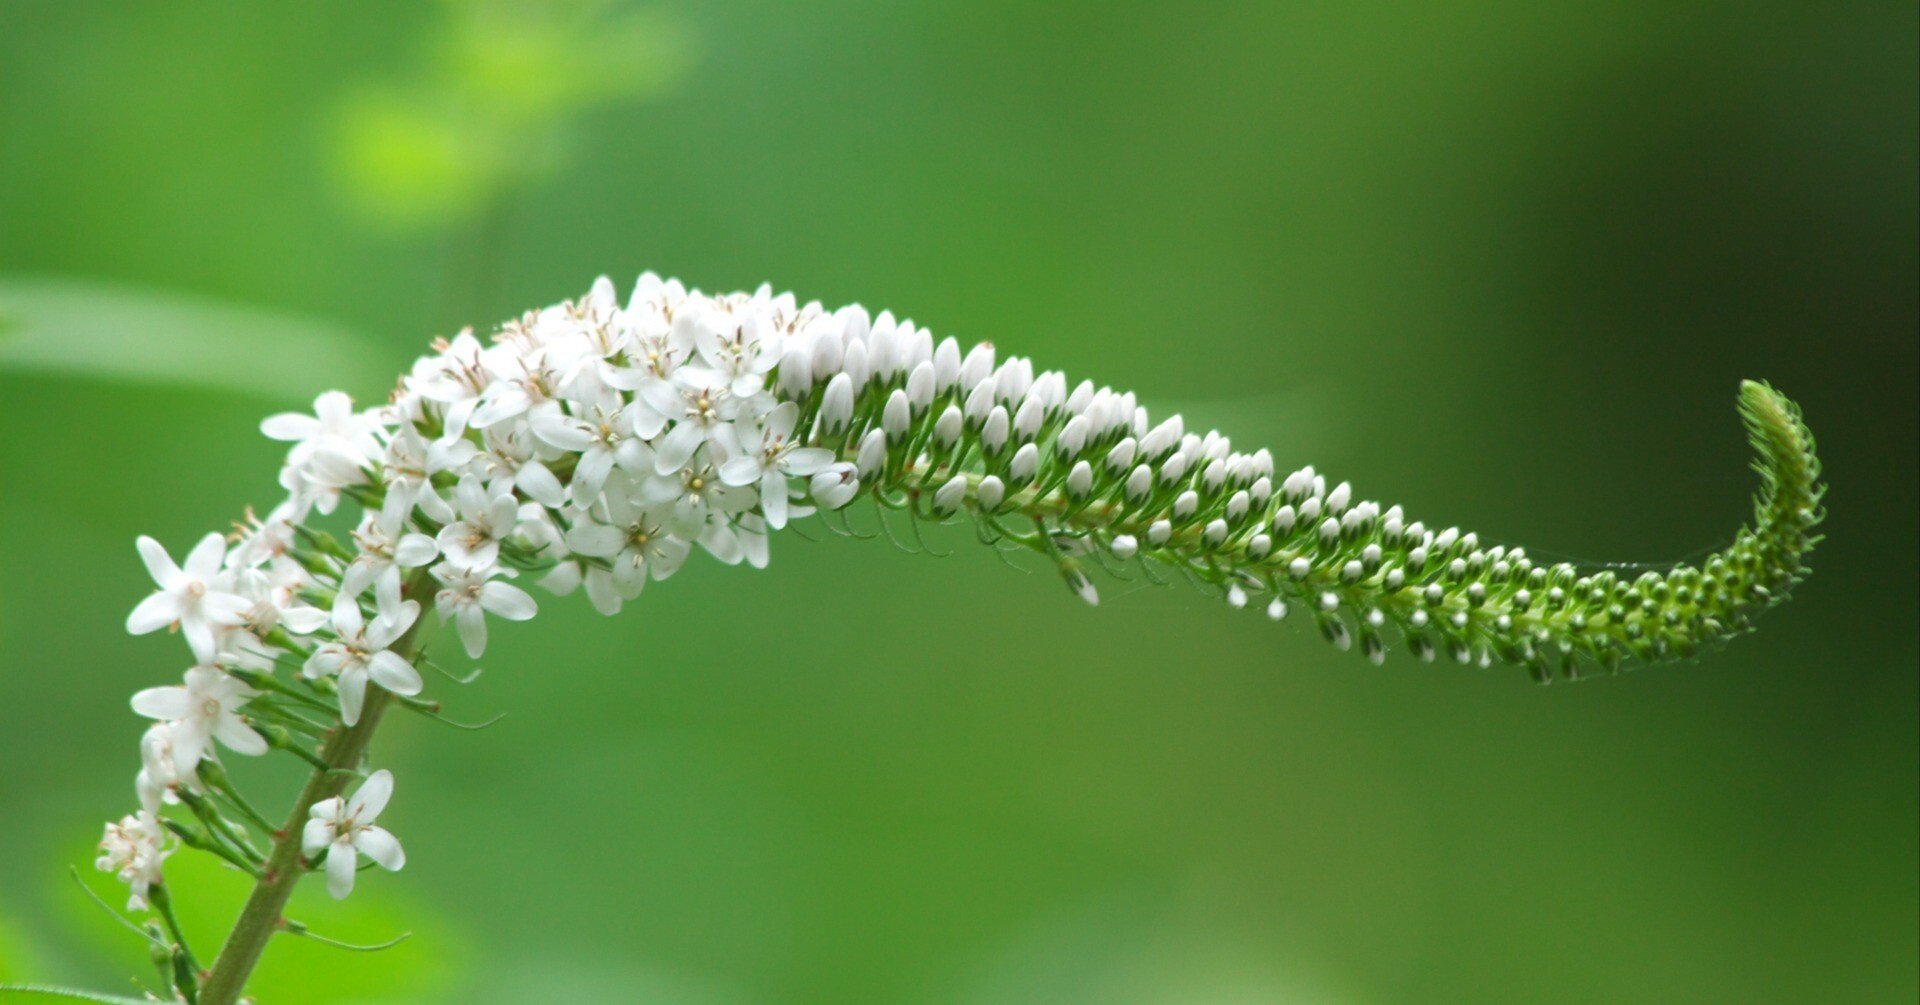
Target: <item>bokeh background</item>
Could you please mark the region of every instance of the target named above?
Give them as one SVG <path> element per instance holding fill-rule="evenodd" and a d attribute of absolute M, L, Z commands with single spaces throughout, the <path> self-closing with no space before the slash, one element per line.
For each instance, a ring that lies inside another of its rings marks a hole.
<path fill-rule="evenodd" d="M 1110 582 L 1099 610 L 949 533 L 943 560 L 872 542 L 783 538 L 764 574 L 695 564 L 612 621 L 574 597 L 498 637 L 479 682 L 446 695 L 460 716 L 510 715 L 480 734 L 405 718 L 384 731 L 377 753 L 402 779 L 390 820 L 413 854 L 404 874 L 371 876 L 346 906 L 302 898 L 294 915 L 342 938 L 419 934 L 391 952 L 361 957 L 282 939 L 257 985 L 265 1001 L 799 1003 L 1912 1002 L 1917 969 L 1916 431 L 1916 9 L 1912 3 L 964 4 L 57 3 L 0 1 L 0 975 L 126 990 L 144 955 L 74 888 L 102 820 L 129 807 L 139 725 L 125 696 L 180 671 L 174 648 L 120 631 L 145 582 L 131 542 L 145 531 L 176 547 L 273 498 L 278 449 L 254 425 L 332 385 L 374 398 L 428 339 L 653 267 L 712 289 L 772 282 L 833 304 L 855 300 L 1141 393 L 1438 522 L 1578 559 L 1669 561 L 1730 538 L 1751 486 L 1732 400 L 1739 377 L 1767 377 L 1803 403 L 1829 465 L 1831 517 L 1812 580 L 1754 636 L 1696 664 L 1539 689 L 1517 673 L 1364 661 L 1190 591 Z M 241 884 L 180 855 L 180 899 L 207 944 L 233 914 Z M 267 804 L 293 791 L 287 769 L 246 765 Z"/>

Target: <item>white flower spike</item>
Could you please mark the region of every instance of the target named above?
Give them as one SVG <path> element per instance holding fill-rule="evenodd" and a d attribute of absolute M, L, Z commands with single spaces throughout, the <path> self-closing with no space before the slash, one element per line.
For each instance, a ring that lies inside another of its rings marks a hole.
<path fill-rule="evenodd" d="M 359 410 L 339 391 L 316 398 L 313 414 L 276 414 L 261 429 L 289 446 L 279 480 L 285 494 L 261 521 L 248 517 L 232 544 L 210 533 L 179 564 L 146 536 L 137 547 L 157 587 L 126 619 L 136 635 L 176 627 L 195 658 L 183 684 L 135 694 L 133 708 L 150 719 L 135 787 L 142 812 L 109 826 L 101 860 L 145 904 L 168 851 L 166 823 L 187 808 L 181 839 L 260 877 L 243 919 L 198 991 L 202 1005 L 234 1005 L 301 872 L 298 851 L 325 856 L 330 890 L 345 895 L 361 854 L 392 870 L 404 863 L 397 841 L 372 823 L 391 792 L 391 775 L 377 770 L 350 800 L 335 797 L 338 772 L 360 773 L 379 709 L 396 706 L 432 715 L 417 624 L 428 598 L 472 658 L 486 651 L 489 619 L 530 620 L 539 608 L 520 581 L 563 594 L 577 590 L 610 615 L 703 550 L 723 563 L 765 567 L 774 530 L 863 499 L 921 521 L 968 521 L 981 541 L 1048 560 L 1082 602 L 1097 605 L 1099 568 L 1196 581 L 1231 604 L 1281 618 L 1296 607 L 1329 641 L 1381 663 L 1398 641 L 1416 658 L 1526 665 L 1538 679 L 1688 657 L 1745 631 L 1804 576 L 1824 493 L 1811 436 L 1791 401 L 1764 384 L 1744 383 L 1738 401 L 1764 477 L 1751 524 L 1705 561 L 1625 577 L 1613 570 L 1534 562 L 1523 549 L 1484 545 L 1473 533 L 1433 530 L 1309 468 L 1280 474 L 1266 450 L 1238 451 L 1225 435 L 1149 414 L 1133 394 L 1066 377 L 984 343 L 968 349 L 886 312 L 825 308 L 770 289 L 711 295 L 647 273 L 624 304 L 605 278 L 578 299 L 527 313 L 481 338 L 469 330 L 436 342 L 385 402 Z M 280 747 L 316 766 L 316 781 L 285 827 L 263 826 L 212 756 L 217 744 L 246 755 Z M 361 512 L 345 543 L 306 522 L 349 502 Z"/>

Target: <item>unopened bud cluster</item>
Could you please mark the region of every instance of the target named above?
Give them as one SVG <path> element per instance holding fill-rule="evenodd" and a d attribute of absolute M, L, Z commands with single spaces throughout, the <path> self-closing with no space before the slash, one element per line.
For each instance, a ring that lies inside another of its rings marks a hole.
<path fill-rule="evenodd" d="M 727 564 L 765 565 L 768 533 L 817 510 L 836 510 L 863 496 L 929 520 L 971 519 L 983 539 L 1026 548 L 1052 561 L 1075 594 L 1097 603 L 1094 569 L 1126 565 L 1157 579 L 1171 569 L 1278 620 L 1297 610 L 1334 643 L 1380 661 L 1392 644 L 1425 659 L 1526 664 L 1538 673 L 1686 656 L 1744 629 L 1800 577 L 1820 502 L 1812 440 L 1788 401 L 1763 385 L 1745 385 L 1741 404 L 1767 476 L 1752 526 L 1707 562 L 1631 577 L 1534 562 L 1526 553 L 1365 500 L 1311 468 L 1280 473 L 1267 450 L 1238 451 L 1224 434 L 1149 415 L 1132 394 L 1082 381 L 855 306 L 831 310 L 768 291 L 709 296 L 648 273 L 624 301 L 604 278 L 583 297 L 508 322 L 484 340 L 464 331 L 417 362 L 388 402 L 362 411 L 337 392 L 319 397 L 314 415 L 276 415 L 262 429 L 291 445 L 280 479 L 286 499 L 228 539 L 209 534 L 179 564 L 144 537 L 139 549 L 159 588 L 128 619 L 132 632 L 177 628 L 194 658 L 181 684 L 136 694 L 133 708 L 156 721 L 141 742 L 140 811 L 108 827 L 101 861 L 143 896 L 178 842 L 206 849 L 259 874 L 268 859 L 255 842 L 281 842 L 219 771 L 220 750 L 255 756 L 277 747 L 318 764 L 324 741 L 355 724 L 376 699 L 428 711 L 416 634 L 430 609 L 475 657 L 486 647 L 488 617 L 523 621 L 537 612 L 526 582 L 563 595 L 578 589 L 609 615 L 701 550 Z M 325 864 L 335 894 L 350 889 L 358 856 L 392 869 L 404 862 L 397 840 L 372 823 L 394 785 L 379 771 L 353 796 L 316 801 L 300 837 L 302 869 Z M 350 532 L 334 537 L 318 527 L 346 499 L 362 508 Z"/>

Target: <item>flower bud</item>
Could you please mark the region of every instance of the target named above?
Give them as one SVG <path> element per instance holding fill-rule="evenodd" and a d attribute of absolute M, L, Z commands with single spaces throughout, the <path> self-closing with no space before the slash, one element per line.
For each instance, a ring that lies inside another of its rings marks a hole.
<path fill-rule="evenodd" d="M 1036 397 L 1028 396 L 1022 403 L 1014 416 L 1013 426 L 1015 431 L 1022 440 L 1032 440 L 1045 420 L 1046 408 Z"/>
<path fill-rule="evenodd" d="M 1030 442 L 1022 445 L 1013 456 L 1008 469 L 1009 477 L 1016 486 L 1023 486 L 1032 481 L 1036 474 L 1039 458 L 1038 447 Z"/>
<path fill-rule="evenodd" d="M 990 512 L 996 511 L 1005 497 L 1005 485 L 998 476 L 988 475 L 981 480 L 976 493 L 980 505 L 983 510 Z"/>
<path fill-rule="evenodd" d="M 945 483 L 936 491 L 933 502 L 933 509 L 937 514 L 944 515 L 956 512 L 964 498 L 967 487 L 967 478 L 962 475 L 955 475 Z"/>
<path fill-rule="evenodd" d="M 1083 380 L 1068 394 L 1063 407 L 1065 412 L 1074 415 L 1084 414 L 1095 394 L 1095 387 L 1091 381 Z"/>
<path fill-rule="evenodd" d="M 869 350 L 866 341 L 852 341 L 846 346 L 840 370 L 848 376 L 856 389 L 864 386 L 871 375 L 868 359 Z"/>
<path fill-rule="evenodd" d="M 1114 556 L 1123 560 L 1131 559 L 1138 552 L 1138 542 L 1133 536 L 1122 534 L 1114 537 L 1110 543 L 1110 549 Z"/>
<path fill-rule="evenodd" d="M 1176 499 L 1173 505 L 1173 515 L 1178 519 L 1185 519 L 1191 517 L 1197 511 L 1199 499 L 1198 494 L 1190 489 L 1181 493 Z"/>
<path fill-rule="evenodd" d="M 778 366 L 779 372 L 778 388 L 782 396 L 791 399 L 803 398 L 812 388 L 812 375 L 810 351 L 795 348 L 787 350 Z"/>
<path fill-rule="evenodd" d="M 1145 499 L 1151 491 L 1153 480 L 1151 468 L 1144 463 L 1136 466 L 1129 475 L 1125 484 L 1125 491 L 1128 498 L 1136 502 Z"/>
<path fill-rule="evenodd" d="M 1131 436 L 1120 440 L 1110 449 L 1106 457 L 1106 463 L 1110 471 L 1117 474 L 1128 469 L 1133 464 L 1137 448 L 1136 442 Z"/>
<path fill-rule="evenodd" d="M 853 408 L 854 391 L 852 378 L 844 372 L 837 374 L 830 380 L 824 393 L 819 415 L 820 425 L 827 434 L 835 434 L 843 431 L 851 420 Z"/>
<path fill-rule="evenodd" d="M 1350 483 L 1342 482 L 1328 494 L 1326 503 L 1328 513 L 1337 514 L 1344 512 L 1350 504 L 1352 492 Z"/>
<path fill-rule="evenodd" d="M 995 360 L 995 351 L 992 343 L 981 343 L 974 346 L 966 355 L 961 365 L 959 379 L 960 386 L 969 392 L 983 382 L 993 372 Z"/>
<path fill-rule="evenodd" d="M 911 408 L 906 392 L 896 388 L 889 396 L 883 410 L 881 426 L 890 441 L 897 441 L 903 438 L 910 427 L 911 417 Z"/>
<path fill-rule="evenodd" d="M 824 333 L 814 341 L 811 352 L 811 370 L 813 378 L 817 381 L 840 371 L 844 355 L 844 344 L 839 334 L 830 331 Z"/>
<path fill-rule="evenodd" d="M 1182 479 L 1187 472 L 1189 462 L 1185 454 L 1175 453 L 1160 464 L 1160 480 L 1163 485 L 1173 485 Z"/>
<path fill-rule="evenodd" d="M 934 431 L 935 438 L 942 446 L 951 447 L 957 442 L 964 428 L 964 419 L 961 411 L 957 406 L 949 405 L 943 412 L 935 424 Z"/>
<path fill-rule="evenodd" d="M 1092 467 L 1085 459 L 1077 462 L 1070 471 L 1066 483 L 1068 493 L 1075 498 L 1085 498 L 1091 490 L 1092 482 Z"/>
<path fill-rule="evenodd" d="M 1159 519 L 1150 524 L 1147 535 L 1148 542 L 1156 547 L 1164 545 L 1171 539 L 1172 527 L 1170 522 L 1164 519 Z"/>
<path fill-rule="evenodd" d="M 1069 459 L 1077 456 L 1083 448 L 1088 437 L 1091 423 L 1084 415 L 1074 415 L 1064 426 L 1056 439 L 1056 446 L 1062 456 Z"/>
<path fill-rule="evenodd" d="M 930 361 L 922 361 L 912 369 L 905 384 L 907 397 L 916 412 L 923 410 L 929 406 L 936 392 L 935 365 Z"/>
<path fill-rule="evenodd" d="M 1009 434 L 1010 420 L 1004 406 L 996 405 L 988 414 L 982 427 L 981 440 L 983 447 L 988 454 L 998 454 L 1006 446 Z"/>
<path fill-rule="evenodd" d="M 934 350 L 933 360 L 936 389 L 938 393 L 944 393 L 952 389 L 959 381 L 961 366 L 961 356 L 957 342 L 950 337 L 942 340 Z"/>
<path fill-rule="evenodd" d="M 871 479 L 883 470 L 887 459 L 887 436 L 881 429 L 873 429 L 868 432 L 862 440 L 857 454 L 856 469 L 861 479 Z"/>
<path fill-rule="evenodd" d="M 860 488 L 860 480 L 852 465 L 838 463 L 812 476 L 809 486 L 810 495 L 816 505 L 825 510 L 839 509 L 852 500 Z"/>
<path fill-rule="evenodd" d="M 970 423 L 975 424 L 983 422 L 988 412 L 995 406 L 991 381 L 975 385 L 967 395 L 964 404 L 965 416 Z"/>

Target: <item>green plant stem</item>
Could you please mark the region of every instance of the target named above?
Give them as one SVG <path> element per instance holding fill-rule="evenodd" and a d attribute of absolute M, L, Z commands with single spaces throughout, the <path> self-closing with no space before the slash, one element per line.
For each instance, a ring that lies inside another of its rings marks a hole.
<path fill-rule="evenodd" d="M 263 872 L 201 987 L 198 1005 L 235 1005 L 274 932 L 281 930 L 284 908 L 296 885 L 309 869 L 301 851 L 301 835 L 315 803 L 340 795 L 368 749 L 373 736 L 395 696 L 376 684 L 370 683 L 358 723 L 334 731 L 317 755 L 324 767 L 317 767 L 303 788 L 281 830 L 275 833 Z M 418 649 L 417 635 L 423 622 L 419 620 L 391 649 L 410 660 Z M 426 580 L 417 574 L 405 592 L 410 595 L 424 589 Z"/>

